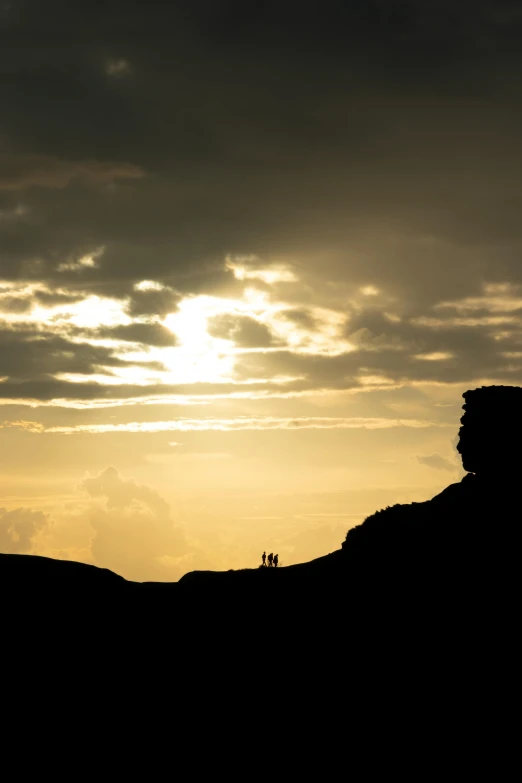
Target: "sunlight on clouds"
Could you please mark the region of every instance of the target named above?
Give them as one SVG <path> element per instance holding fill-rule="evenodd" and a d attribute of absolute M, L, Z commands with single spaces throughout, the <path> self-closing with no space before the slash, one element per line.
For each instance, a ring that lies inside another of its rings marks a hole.
<path fill-rule="evenodd" d="M 381 312 L 390 325 L 402 320 L 386 295 L 374 285 L 343 289 L 334 300 L 320 294 L 309 299 L 310 286 L 286 266 L 263 265 L 254 257 L 227 259 L 227 267 L 243 285 L 234 285 L 235 296 L 200 294 L 182 296 L 161 282 L 146 278 L 133 283 L 136 298 L 151 296 L 152 309 L 135 309 L 133 296 L 113 298 L 62 286 L 52 288 L 42 281 L 0 281 L 0 327 L 14 335 L 20 329 L 20 344 L 57 337 L 66 342 L 51 350 L 45 372 L 55 383 L 59 398 L 38 400 L 38 385 L 23 398 L 16 398 L 20 389 L 15 371 L 3 379 L 1 405 L 16 404 L 69 407 L 74 410 L 112 408 L 128 405 L 210 405 L 219 401 L 253 401 L 307 398 L 329 393 L 320 374 L 324 361 L 316 364 L 301 360 L 288 364 L 295 372 L 282 373 L 284 357 L 338 357 L 357 351 L 362 357 L 377 346 L 380 352 L 406 348 L 403 340 L 372 341 L 372 331 L 363 327 L 349 336 L 350 321 L 364 324 L 365 313 Z M 435 329 L 481 326 L 491 327 L 491 337 L 512 338 L 522 321 L 516 307 L 522 302 L 517 287 L 506 284 L 486 284 L 483 296 L 441 303 L 404 324 L 404 329 L 418 325 Z M 384 391 L 417 385 L 415 378 L 394 377 L 389 365 L 347 360 L 346 394 Z M 452 350 L 434 350 L 412 339 L 413 351 L 425 350 L 410 356 L 411 365 L 455 360 Z M 508 366 L 503 366 L 504 379 L 519 371 L 516 339 L 514 346 L 504 343 Z M 254 423 L 253 428 L 313 426 L 348 426 L 344 424 L 284 424 Z M 156 313 L 155 296 L 166 290 L 175 295 L 166 299 L 166 308 Z M 92 256 L 79 259 L 86 268 L 94 261 Z"/>
<path fill-rule="evenodd" d="M 243 303 L 236 303 L 236 312 L 256 318 L 261 323 L 268 327 L 275 337 L 295 353 L 310 354 L 325 354 L 335 356 L 355 350 L 355 347 L 342 336 L 346 320 L 346 313 L 331 309 L 317 306 L 312 306 L 307 308 L 312 326 L 308 327 L 288 319 L 287 314 L 292 311 L 293 307 L 285 302 L 273 302 L 268 293 L 252 288 L 245 290 Z"/>
<path fill-rule="evenodd" d="M 232 340 L 210 336 L 208 330 L 208 319 L 221 315 L 249 316 L 269 328 L 274 337 L 296 353 L 337 355 L 354 349 L 352 345 L 340 337 L 346 318 L 344 313 L 317 307 L 310 310 L 314 320 L 314 329 L 307 329 L 288 320 L 284 315 L 290 308 L 284 303 L 272 301 L 267 293 L 250 288 L 246 290 L 243 299 L 233 300 L 205 295 L 188 298 L 181 301 L 177 311 L 167 316 L 163 322 L 177 337 L 180 343 L 179 347 L 161 350 L 161 359 L 175 378 L 180 378 L 179 382 L 218 382 L 232 378 L 235 355 L 253 349 L 243 349 L 235 345 Z M 149 356 L 154 356 L 156 352 L 149 350 Z M 270 351 L 270 347 L 257 350 Z"/>
<path fill-rule="evenodd" d="M 242 303 L 205 295 L 185 299 L 180 302 L 178 311 L 169 315 L 165 318 L 164 323 L 178 338 L 182 346 L 188 350 L 192 350 L 196 354 L 217 348 L 225 349 L 231 347 L 231 341 L 213 337 L 209 335 L 207 329 L 208 319 L 213 316 L 233 311 L 241 307 Z"/>
<path fill-rule="evenodd" d="M 32 283 L 24 281 L 16 282 L 5 280 L 0 280 L 0 299 L 9 296 L 15 295 L 21 297 L 30 297 L 39 291 L 45 289 L 45 285 L 38 283 Z"/>
<path fill-rule="evenodd" d="M 393 385 L 394 381 L 382 375 L 366 375 L 362 374 L 357 377 L 359 383 L 364 386 L 375 386 L 380 387 Z"/>
<path fill-rule="evenodd" d="M 411 318 L 411 323 L 415 325 L 437 328 L 460 327 L 491 326 L 510 324 L 522 324 L 521 319 L 515 316 L 495 316 L 463 317 L 438 318 L 426 316 Z"/>
<path fill-rule="evenodd" d="M 442 361 L 453 358 L 454 354 L 447 352 L 430 352 L 432 353 L 418 354 L 413 356 L 412 358 L 420 360 L 429 361 Z"/>
<path fill-rule="evenodd" d="M 161 359 L 168 369 L 172 383 L 218 382 L 231 377 L 234 365 L 234 358 L 231 353 L 233 345 L 231 341 L 209 335 L 207 328 L 209 318 L 230 310 L 233 306 L 232 302 L 209 296 L 198 296 L 180 301 L 178 311 L 167 316 L 162 323 L 176 335 L 180 344 L 177 348 L 161 349 Z"/>
<path fill-rule="evenodd" d="M 24 283 L 14 284 L 3 281 L 0 284 L 0 307 L 3 299 L 7 299 L 14 296 L 20 299 L 26 299 L 30 306 L 28 310 L 23 312 L 5 312 L 0 317 L 0 327 L 3 322 L 8 326 L 20 323 L 37 327 L 44 327 L 48 331 L 66 336 L 69 325 L 81 328 L 96 328 L 102 326 L 128 325 L 133 321 L 125 312 L 126 300 L 115 299 L 93 295 L 88 295 L 80 301 L 45 305 L 41 304 L 33 298 L 39 293 L 61 295 L 67 296 L 69 292 L 67 288 L 50 289 L 43 283 Z"/>
<path fill-rule="evenodd" d="M 339 395 L 339 390 L 322 389 L 284 390 L 284 384 L 296 378 L 276 377 L 256 380 L 267 388 L 255 389 L 247 389 L 254 382 L 250 381 L 227 383 L 223 392 L 184 394 L 171 394 L 162 392 L 140 396 L 125 396 L 112 398 L 102 395 L 98 397 L 95 395 L 86 399 L 74 397 L 73 388 L 68 398 L 58 397 L 47 400 L 18 397 L 14 398 L 4 397 L 0 398 L 0 405 L 21 405 L 33 408 L 45 407 L 54 408 L 67 408 L 73 410 L 110 409 L 137 405 L 142 406 L 168 405 L 187 406 L 205 406 L 217 401 L 242 400 L 246 401 L 261 400 L 285 400 L 304 398 L 318 398 Z M 70 373 L 71 379 L 77 382 L 88 382 L 93 376 Z M 367 390 L 363 387 L 342 390 L 342 393 L 349 395 Z M 231 387 L 246 387 L 245 392 Z"/>
<path fill-rule="evenodd" d="M 133 321 L 124 311 L 124 302 L 117 300 L 92 295 L 80 302 L 55 308 L 51 317 L 57 322 L 68 322 L 78 327 L 95 328 L 102 326 L 128 325 Z"/>
<path fill-rule="evenodd" d="M 412 325 L 422 326 L 437 329 L 445 329 L 457 327 L 473 327 L 522 326 L 522 303 L 521 286 L 508 283 L 484 283 L 482 287 L 484 295 L 464 297 L 460 299 L 442 301 L 434 305 L 432 309 L 437 311 L 437 315 L 427 315 L 419 316 L 409 319 Z M 495 340 L 505 339 L 511 336 L 511 331 L 504 330 L 492 335 Z"/>
<path fill-rule="evenodd" d="M 70 290 L 65 287 L 51 289 L 44 283 L 21 282 L 17 284 L 0 282 L 0 310 L 5 302 L 0 322 L 12 330 L 33 327 L 32 341 L 49 333 L 66 339 L 72 345 L 89 345 L 109 351 L 108 358 L 113 360 L 92 365 L 88 374 L 81 369 L 70 371 L 62 366 L 52 377 L 73 384 L 83 383 L 106 386 L 131 385 L 139 386 L 212 383 L 236 385 L 282 383 L 297 380 L 302 376 L 275 374 L 271 377 L 239 380 L 234 376 L 236 359 L 246 353 L 288 350 L 296 354 L 337 356 L 357 349 L 344 336 L 347 315 L 345 311 L 312 305 L 305 308 L 309 318 L 298 321 L 291 316 L 295 309 L 295 301 L 287 302 L 276 297 L 271 289 L 258 289 L 254 284 L 246 287 L 238 298 L 228 298 L 204 294 L 186 297 L 173 305 L 176 309 L 163 318 L 153 313 L 136 317 L 130 315 L 129 298 L 112 298 Z M 230 335 L 219 336 L 209 333 L 209 319 L 222 316 L 241 319 L 246 317 L 266 330 L 267 342 L 259 346 L 236 343 L 233 328 Z M 129 327 L 138 324 L 157 324 L 166 328 L 177 337 L 176 346 L 147 344 L 120 332 L 112 335 L 105 330 L 120 327 Z M 257 278 L 264 282 L 297 281 L 295 273 L 282 266 L 273 266 L 266 270 L 252 269 L 236 261 L 233 272 L 244 279 Z M 134 284 L 134 290 L 141 293 L 161 291 L 167 288 L 159 281 L 145 279 Z M 94 265 L 103 248 L 61 268 L 73 270 Z"/>
<path fill-rule="evenodd" d="M 496 284 L 487 283 L 483 285 L 484 296 L 474 297 L 465 297 L 461 299 L 452 301 L 443 301 L 436 305 L 436 309 L 453 309 L 462 314 L 478 310 L 485 310 L 491 313 L 507 313 L 522 309 L 522 296 L 520 296 L 520 286 L 516 286 L 508 283 Z"/>
<path fill-rule="evenodd" d="M 270 285 L 275 283 L 284 282 L 296 282 L 298 278 L 288 265 L 280 264 L 273 264 L 268 267 L 255 267 L 248 265 L 261 260 L 254 256 L 237 256 L 233 258 L 227 257 L 225 264 L 225 268 L 232 271 L 237 280 L 257 279 Z"/>
<path fill-rule="evenodd" d="M 368 285 L 366 286 L 365 286 L 360 289 L 361 293 L 365 296 L 376 296 L 380 293 L 378 288 L 372 285 Z"/>
<path fill-rule="evenodd" d="M 89 384 L 94 383 L 103 386 L 118 386 L 122 385 L 143 386 L 154 385 L 163 380 L 161 373 L 156 373 L 156 377 L 146 374 L 142 367 L 132 367 L 122 367 L 112 368 L 106 373 L 101 372 L 88 374 L 60 372 L 53 374 L 53 377 L 61 381 L 76 384 Z"/>
<path fill-rule="evenodd" d="M 148 280 L 143 280 L 133 286 L 133 290 L 142 292 L 151 291 L 161 291 L 166 289 L 167 287 L 160 283 L 156 281 Z"/>
<path fill-rule="evenodd" d="M 57 266 L 57 272 L 70 271 L 80 271 L 87 268 L 94 268 L 98 266 L 98 260 L 103 254 L 105 250 L 103 246 L 88 254 L 87 254 L 75 261 L 63 262 Z"/>
<path fill-rule="evenodd" d="M 447 308 L 451 308 L 461 313 L 484 309 L 490 312 L 512 312 L 522 309 L 522 298 L 510 296 L 489 296 L 485 297 L 473 297 L 465 298 L 461 300 L 444 302 L 437 305 L 437 309 Z"/>
<path fill-rule="evenodd" d="M 251 377 L 241 374 L 235 364 L 250 354 L 287 352 L 303 356 L 337 357 L 362 349 L 346 337 L 350 311 L 363 308 L 361 298 L 373 297 L 381 292 L 374 286 L 366 286 L 355 302 L 341 296 L 334 307 L 324 306 L 320 296 L 308 301 L 309 286 L 299 280 L 293 270 L 283 264 L 262 266 L 258 258 L 247 256 L 227 259 L 226 265 L 245 286 L 233 297 L 199 294 L 173 298 L 166 315 L 149 311 L 133 315 L 132 297 L 110 298 L 63 287 L 52 289 L 42 282 L 0 283 L 0 306 L 6 302 L 0 321 L 13 332 L 20 328 L 30 334 L 23 339 L 35 341 L 51 334 L 67 340 L 71 350 L 62 349 L 54 372 L 51 364 L 46 372 L 57 381 L 71 384 L 71 400 L 60 402 L 70 407 L 86 407 L 73 390 L 79 384 L 101 388 L 98 395 L 94 389 L 88 405 L 97 406 L 104 397 L 103 387 L 114 389 L 105 405 L 124 405 L 134 395 L 117 392 L 117 387 L 157 387 L 153 396 L 140 399 L 141 404 L 153 404 L 163 399 L 179 405 L 188 400 L 203 404 L 207 400 L 230 399 L 236 394 L 234 386 L 245 399 L 283 398 L 285 384 L 301 381 L 301 387 L 308 384 L 306 371 L 283 374 L 277 369 L 279 360 L 266 361 L 266 373 L 253 372 Z M 215 389 L 209 394 L 162 395 L 161 386 L 212 384 L 224 387 L 222 395 Z M 395 383 L 380 372 L 361 368 L 358 389 L 390 388 Z M 176 337 L 175 344 L 147 342 L 147 330 L 135 329 L 137 325 L 167 329 Z M 174 290 L 155 279 L 144 279 L 133 284 L 134 291 L 143 294 Z M 94 253 L 74 263 L 87 267 L 95 262 Z M 220 333 L 211 319 L 220 319 L 230 326 Z M 290 391 L 289 396 L 308 395 L 309 390 L 303 388 Z M 296 308 L 300 290 L 306 303 Z M 279 282 L 292 283 L 289 288 L 277 289 Z M 245 339 L 244 334 L 254 335 L 254 339 Z M 286 291 L 288 298 L 281 296 L 281 290 Z M 85 350 L 90 345 L 97 353 Z"/>
<path fill-rule="evenodd" d="M 309 329 L 292 323 L 284 317 L 286 308 L 279 311 L 271 318 L 265 318 L 265 322 L 270 326 L 276 336 L 284 340 L 290 349 L 296 353 L 335 356 L 356 350 L 355 346 L 341 335 L 346 322 L 346 313 L 319 307 L 314 307 L 310 309 L 310 314 L 314 322 L 314 329 Z"/>

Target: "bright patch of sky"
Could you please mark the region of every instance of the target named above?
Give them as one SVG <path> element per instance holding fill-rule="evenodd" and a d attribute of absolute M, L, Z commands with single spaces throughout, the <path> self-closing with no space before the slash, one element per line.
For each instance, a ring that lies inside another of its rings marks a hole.
<path fill-rule="evenodd" d="M 98 260 L 103 253 L 105 248 L 101 247 L 94 251 L 83 256 L 76 260 L 60 263 L 57 268 L 57 272 L 72 271 L 82 271 L 83 269 L 94 268 L 98 266 Z"/>

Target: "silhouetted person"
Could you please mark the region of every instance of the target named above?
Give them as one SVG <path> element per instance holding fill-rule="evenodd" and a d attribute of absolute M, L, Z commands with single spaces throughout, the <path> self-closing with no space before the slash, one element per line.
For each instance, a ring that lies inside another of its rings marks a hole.
<path fill-rule="evenodd" d="M 278 565 L 278 554 L 275 554 L 273 561 L 274 567 L 277 567 Z"/>
<path fill-rule="evenodd" d="M 270 553 L 268 556 L 268 566 L 271 567 L 273 566 L 273 553 Z"/>
<path fill-rule="evenodd" d="M 262 555 L 262 565 L 265 566 L 266 566 L 266 551 L 264 551 Z"/>

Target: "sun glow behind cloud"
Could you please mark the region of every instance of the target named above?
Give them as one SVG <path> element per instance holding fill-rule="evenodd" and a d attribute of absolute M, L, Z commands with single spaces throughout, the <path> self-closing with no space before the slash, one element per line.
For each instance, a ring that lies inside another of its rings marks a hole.
<path fill-rule="evenodd" d="M 356 349 L 343 335 L 347 316 L 345 311 L 313 304 L 302 310 L 304 317 L 299 320 L 294 319 L 295 301 L 287 301 L 279 288 L 280 284 L 299 286 L 298 275 L 289 267 L 282 264 L 256 268 L 252 258 L 233 261 L 228 257 L 225 266 L 238 281 L 245 281 L 245 287 L 234 298 L 207 294 L 179 297 L 174 290 L 156 280 L 145 279 L 132 286 L 137 296 L 160 296 L 165 292 L 173 295 L 172 311 L 162 314 L 148 311 L 141 315 L 132 310 L 132 295 L 116 298 L 93 294 L 64 286 L 52 289 L 43 282 L 0 283 L 0 323 L 8 330 L 23 330 L 26 340 L 37 340 L 50 335 L 65 339 L 72 349 L 60 353 L 65 357 L 86 346 L 106 350 L 107 360 L 104 364 L 103 355 L 85 373 L 78 369 L 61 368 L 52 374 L 57 380 L 71 384 L 92 383 L 108 387 L 135 385 L 219 384 L 286 383 L 302 376 L 290 373 L 271 372 L 269 376 L 236 377 L 237 361 L 242 355 L 288 351 L 296 355 L 338 356 Z M 173 337 L 172 345 L 147 342 L 131 329 L 137 326 L 169 330 Z M 101 251 L 97 251 L 66 267 L 70 272 L 92 267 Z M 242 343 L 232 325 L 246 322 L 254 332 L 248 343 Z M 230 334 L 216 334 L 211 327 L 213 320 L 224 317 L 232 324 Z"/>
<path fill-rule="evenodd" d="M 391 318 L 387 308 L 392 300 L 383 288 L 372 285 L 339 289 L 333 299 L 318 291 L 310 298 L 310 282 L 300 277 L 294 268 L 284 264 L 264 265 L 258 258 L 249 257 L 227 258 L 225 267 L 237 283 L 232 295 L 203 294 L 183 295 L 159 280 L 145 279 L 134 283 L 130 292 L 119 298 L 83 291 L 81 284 L 51 288 L 45 283 L 0 281 L 0 327 L 29 344 L 50 339 L 57 341 L 49 356 L 59 358 L 44 367 L 47 375 L 63 385 L 55 399 L 40 404 L 84 408 L 79 387 L 91 387 L 87 404 L 107 406 L 133 404 L 203 404 L 216 399 L 262 399 L 320 395 L 343 382 L 345 390 L 394 389 L 404 383 L 413 365 L 453 367 L 458 353 L 438 344 L 435 336 L 424 347 L 425 337 L 415 340 L 416 328 L 433 330 L 458 325 L 483 324 L 494 328 L 507 322 L 518 324 L 519 289 L 508 285 L 484 285 L 482 296 L 438 303 L 423 315 Z M 350 326 L 365 313 L 383 313 L 379 331 L 360 328 L 351 333 Z M 338 360 L 338 378 L 325 372 L 325 383 L 311 374 Z M 399 356 L 394 364 L 405 369 L 397 373 L 379 359 L 392 351 Z M 515 343 L 503 372 L 510 374 L 517 371 Z M 412 331 L 410 340 L 394 334 L 395 324 Z M 16 388 L 16 380 L 4 372 L 2 386 Z M 132 389 L 150 388 L 150 393 L 133 393 Z M 11 398 L 4 390 L 3 404 Z M 71 389 L 64 398 L 64 384 Z"/>
<path fill-rule="evenodd" d="M 285 314 L 292 309 L 287 303 L 275 300 L 265 292 L 249 286 L 240 300 L 204 295 L 187 298 L 181 301 L 177 311 L 167 316 L 163 322 L 179 339 L 179 347 L 162 352 L 163 359 L 173 375 L 183 383 L 232 381 L 236 355 L 247 352 L 268 352 L 286 348 L 297 353 L 336 355 L 353 350 L 353 346 L 342 338 L 342 329 L 347 315 L 325 308 L 315 307 L 312 312 L 314 327 L 309 329 L 291 322 Z M 209 320 L 222 315 L 250 318 L 265 326 L 273 336 L 276 345 L 244 348 L 235 344 L 233 340 L 212 336 L 209 332 Z"/>
<path fill-rule="evenodd" d="M 208 332 L 208 319 L 214 315 L 227 312 L 234 303 L 209 296 L 199 296 L 182 300 L 179 305 L 178 311 L 167 316 L 163 323 L 178 338 L 179 347 L 168 349 L 168 354 L 164 351 L 164 362 L 172 376 L 174 383 L 220 382 L 231 379 L 234 363 L 232 352 L 233 343 L 228 340 L 211 336 Z"/>

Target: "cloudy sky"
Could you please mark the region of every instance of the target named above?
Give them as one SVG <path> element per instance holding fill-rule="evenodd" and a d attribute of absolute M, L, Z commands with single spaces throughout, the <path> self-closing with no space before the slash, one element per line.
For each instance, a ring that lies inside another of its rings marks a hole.
<path fill-rule="evenodd" d="M 348 528 L 382 505 L 425 499 L 463 475 L 455 448 L 463 391 L 485 383 L 519 384 L 522 379 L 522 149 L 522 8 L 509 0 L 372 0 L 289 2 L 88 0 L 0 0 L 0 550 L 72 558 L 111 568 L 131 579 L 175 579 L 193 569 L 256 566 L 263 550 L 278 552 L 283 564 L 315 557 L 339 547 Z"/>

